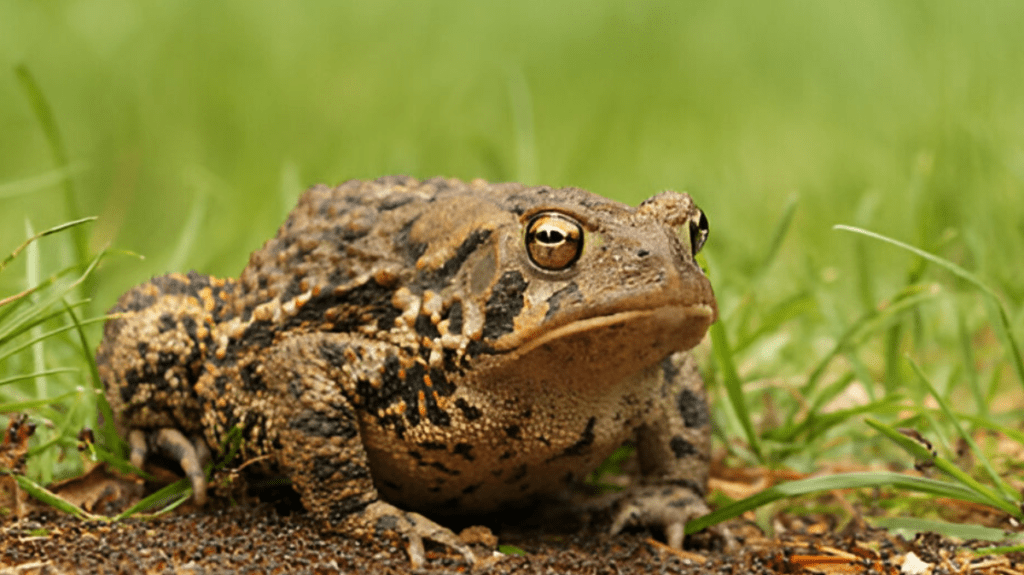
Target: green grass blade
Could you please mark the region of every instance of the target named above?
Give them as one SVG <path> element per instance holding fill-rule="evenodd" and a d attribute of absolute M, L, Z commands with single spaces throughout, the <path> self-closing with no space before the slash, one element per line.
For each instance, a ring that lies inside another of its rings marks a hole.
<path fill-rule="evenodd" d="M 814 411 L 803 421 L 788 428 L 782 433 L 778 435 L 772 435 L 772 439 L 781 442 L 797 442 L 799 438 L 804 443 L 814 440 L 822 434 L 834 427 L 848 421 L 855 416 L 867 413 L 874 413 L 896 411 L 898 406 L 899 397 L 886 397 L 881 400 L 863 405 L 834 411 L 828 413 L 820 414 Z"/>
<path fill-rule="evenodd" d="M 80 386 L 76 386 L 74 390 L 68 393 L 72 396 L 69 401 L 62 402 L 62 407 L 67 410 L 46 417 L 57 425 L 50 432 L 50 439 L 32 446 L 27 453 L 29 458 L 44 455 L 52 460 L 49 467 L 44 475 L 46 479 L 45 483 L 49 482 L 57 459 L 62 455 L 58 450 L 49 451 L 54 445 L 62 445 L 66 447 L 77 448 L 78 442 L 74 429 L 75 424 L 83 419 L 82 412 L 90 409 L 91 403 L 87 395 L 88 391 Z"/>
<path fill-rule="evenodd" d="M 109 466 L 113 470 L 122 474 L 133 474 L 148 480 L 153 480 L 152 476 L 144 471 L 133 466 L 121 455 L 110 450 L 109 446 L 97 442 L 88 445 L 90 456 L 96 461 L 101 462 Z"/>
<path fill-rule="evenodd" d="M 114 517 L 113 521 L 119 521 L 130 517 L 149 518 L 159 516 L 176 508 L 187 501 L 192 496 L 191 483 L 186 477 L 166 486 L 143 499 Z M 160 506 L 164 506 L 159 510 L 151 514 L 146 511 Z"/>
<path fill-rule="evenodd" d="M 106 521 L 107 518 L 89 513 L 85 511 L 23 475 L 14 474 L 15 479 L 20 487 L 36 499 L 68 514 L 83 520 L 93 520 Z"/>
<path fill-rule="evenodd" d="M 819 361 L 800 390 L 801 395 L 808 396 L 812 394 L 817 382 L 825 373 L 832 360 L 841 355 L 867 334 L 874 333 L 898 315 L 935 296 L 923 286 L 908 286 L 887 306 L 881 310 L 870 310 L 866 312 L 851 325 L 840 337 L 834 346 L 826 356 Z"/>
<path fill-rule="evenodd" d="M 867 417 L 865 422 L 920 460 L 932 462 L 936 468 L 959 482 L 963 487 L 975 495 L 967 501 L 973 501 L 997 508 L 1017 518 L 1024 518 L 1024 514 L 1018 506 L 1004 498 L 998 493 L 976 481 L 957 467 L 947 459 L 935 455 L 916 441 L 904 435 L 892 427 Z"/>
<path fill-rule="evenodd" d="M 504 555 L 519 556 L 528 556 L 528 552 L 519 547 L 512 545 L 504 544 L 498 546 L 498 551 Z"/>
<path fill-rule="evenodd" d="M 7 319 L 3 322 L 4 328 L 0 333 L 0 344 L 23 332 L 28 327 L 41 323 L 38 316 L 56 303 L 63 300 L 66 295 L 75 289 L 88 278 L 105 254 L 105 250 L 96 255 L 77 279 L 40 302 L 33 303 L 30 307 L 19 312 L 14 319 Z M 89 301 L 85 300 L 74 305 L 83 305 Z"/>
<path fill-rule="evenodd" d="M 184 224 L 181 228 L 175 247 L 166 265 L 166 269 L 175 270 L 184 268 L 204 220 L 209 196 L 208 186 L 203 178 L 196 187 L 196 193 L 194 201 Z"/>
<path fill-rule="evenodd" d="M 40 323 L 31 327 L 29 332 L 32 337 L 30 345 L 34 371 L 44 371 L 46 367 L 44 348 L 44 339 L 41 335 L 43 327 Z M 26 270 L 25 277 L 26 281 L 29 286 L 40 284 L 39 274 L 41 266 L 40 262 L 39 243 L 31 243 L 26 250 L 25 266 Z M 46 397 L 48 393 L 45 379 L 34 379 L 36 397 Z M 35 234 L 30 222 L 26 218 L 25 223 L 26 236 L 31 237 Z"/>
<path fill-rule="evenodd" d="M 17 402 L 12 402 L 0 404 L 0 413 L 14 413 L 43 407 L 51 404 L 58 403 L 79 393 L 80 392 L 74 390 L 59 395 L 52 398 L 45 398 L 28 400 Z"/>
<path fill-rule="evenodd" d="M 33 234 L 21 244 L 0 262 L 0 272 L 26 248 L 35 241 L 39 239 L 83 224 L 89 222 L 94 221 L 98 218 L 94 216 L 90 216 L 62 223 L 45 230 Z"/>
<path fill-rule="evenodd" d="M 998 299 L 997 295 L 974 274 L 946 260 L 919 248 L 892 238 L 854 226 L 842 225 L 834 225 L 833 229 L 857 233 L 901 248 L 940 266 L 960 278 L 974 285 L 989 295 Z"/>
<path fill-rule="evenodd" d="M 2 379 L 0 379 L 0 387 L 21 381 L 25 381 L 39 377 L 43 377 L 63 373 L 72 373 L 80 371 L 75 368 L 57 368 L 27 374 L 23 374 Z"/>
<path fill-rule="evenodd" d="M 939 394 L 930 380 L 917 363 L 908 357 L 907 360 L 919 378 L 936 401 L 948 422 L 953 425 L 959 435 L 970 447 L 974 455 L 982 465 L 989 477 L 1001 492 L 1004 498 L 1011 501 L 1019 500 L 1020 494 L 1000 477 L 983 451 L 970 434 L 966 432 L 944 398 Z"/>
<path fill-rule="evenodd" d="M 842 394 L 857 377 L 856 373 L 851 371 L 838 378 L 833 382 L 821 388 L 819 392 L 813 398 L 808 398 L 809 404 L 807 411 L 810 414 L 817 414 L 831 401 L 835 399 Z"/>
<path fill-rule="evenodd" d="M 285 220 L 296 202 L 295 196 L 297 192 L 302 190 L 305 186 L 297 163 L 293 160 L 286 160 L 282 165 L 280 176 L 280 182 L 278 190 L 278 195 L 279 207 L 277 211 L 281 220 Z"/>
<path fill-rule="evenodd" d="M 712 341 L 713 353 L 721 371 L 725 388 L 732 408 L 744 431 L 748 444 L 760 463 L 766 463 L 760 444 L 760 440 L 754 428 L 742 389 L 742 384 L 733 360 L 733 353 L 729 346 L 726 332 L 722 322 L 717 322 L 712 325 L 710 330 Z"/>
<path fill-rule="evenodd" d="M 721 508 L 709 514 L 689 522 L 686 527 L 686 533 L 693 533 L 778 500 L 790 497 L 834 490 L 885 487 L 986 504 L 991 504 L 974 492 L 960 485 L 927 478 L 912 476 L 889 472 L 857 472 L 814 477 L 782 483 L 764 490 L 754 495 Z"/>
<path fill-rule="evenodd" d="M 876 400 L 875 395 L 876 395 L 873 384 L 875 380 L 870 367 L 863 361 L 858 353 L 859 349 L 852 349 L 845 352 L 844 357 L 849 365 L 849 369 L 854 376 L 854 379 L 862 384 L 866 395 L 872 400 Z M 885 396 L 894 396 L 901 395 L 896 391 L 890 390 Z M 841 393 L 835 395 L 836 399 Z"/>
<path fill-rule="evenodd" d="M 985 394 L 981 386 L 978 374 L 975 368 L 975 362 L 971 339 L 963 313 L 957 313 L 958 323 L 958 339 L 962 363 L 969 387 L 975 400 L 975 408 L 982 419 L 989 416 L 989 405 L 985 398 Z"/>
<path fill-rule="evenodd" d="M 531 185 L 537 184 L 538 170 L 538 161 L 533 99 L 529 84 L 526 77 L 521 70 L 515 69 L 509 76 L 509 94 L 515 137 L 517 160 L 517 167 L 516 180 Z"/>
<path fill-rule="evenodd" d="M 69 165 L 67 152 L 51 106 L 46 99 L 40 86 L 26 65 L 20 64 L 15 67 L 15 73 L 49 144 L 54 163 L 58 169 L 67 169 Z M 64 178 L 63 182 L 65 207 L 67 216 L 73 219 L 81 218 L 81 211 L 78 206 L 73 182 L 71 178 Z M 78 262 L 85 262 L 88 258 L 88 248 L 87 239 L 84 233 L 79 227 L 72 232 Z"/>
<path fill-rule="evenodd" d="M 997 546 L 977 548 L 973 550 L 974 554 L 977 556 L 981 556 L 1003 554 L 1024 552 L 1024 544 L 1019 545 Z"/>
<path fill-rule="evenodd" d="M 1007 351 L 1020 383 L 1024 386 L 1024 360 L 1012 328 L 1007 311 L 1001 300 L 993 295 L 985 299 L 985 304 L 991 319 L 993 330 L 1006 347 Z"/>
<path fill-rule="evenodd" d="M 3 361 L 25 349 L 56 335 L 73 329 L 74 325 L 66 325 L 50 331 L 36 335 L 22 344 L 7 351 L 0 355 L 0 361 Z M 0 336 L 0 345 L 5 344 L 11 339 L 20 335 L 31 328 L 38 326 L 53 318 L 58 317 L 64 314 L 64 310 L 55 310 L 48 314 L 40 316 L 20 326 L 22 329 L 8 335 Z M 105 320 L 105 318 L 96 318 L 85 323 L 94 323 Z M 84 305 L 90 300 L 85 300 L 74 304 L 75 307 Z"/>
<path fill-rule="evenodd" d="M 773 306 L 760 314 L 760 322 L 755 329 L 747 333 L 739 334 L 732 350 L 734 354 L 740 354 L 763 336 L 777 333 L 781 330 L 783 325 L 810 312 L 814 306 L 814 302 L 809 292 L 800 292 Z M 734 321 L 730 318 L 730 325 L 745 325 L 745 321 Z M 749 305 L 745 308 L 752 308 L 754 305 Z"/>
<path fill-rule="evenodd" d="M 72 420 L 69 416 L 63 416 L 60 421 L 66 423 L 52 433 L 49 440 L 34 446 L 27 451 L 27 457 L 34 457 L 39 456 L 47 452 L 51 447 L 59 444 L 66 443 L 64 434 L 67 430 Z M 49 463 L 50 467 L 46 476 L 48 482 L 52 476 L 53 464 Z M 57 454 L 55 453 L 50 456 L 56 459 Z"/>
<path fill-rule="evenodd" d="M 929 449 L 917 441 L 901 433 L 897 429 L 873 419 L 868 418 L 864 420 L 868 425 L 874 428 L 906 451 L 913 457 L 918 460 L 925 461 L 931 461 L 935 456 Z"/>
<path fill-rule="evenodd" d="M 980 428 L 987 429 L 1000 433 L 1021 444 L 1024 444 L 1024 432 L 1015 428 L 998 425 L 988 418 L 966 414 L 958 414 L 955 415 L 957 418 L 969 421 L 975 426 Z"/>
<path fill-rule="evenodd" d="M 0 320 L 8 315 L 16 309 L 12 304 L 22 301 L 26 298 L 40 289 L 43 285 L 36 285 L 11 296 L 1 299 L 0 300 L 0 308 L 5 308 L 6 313 L 0 314 Z"/>
<path fill-rule="evenodd" d="M 4 199 L 34 193 L 58 184 L 84 171 L 83 166 L 79 165 L 70 165 L 64 168 L 52 170 L 48 172 L 19 180 L 0 184 L 0 199 Z"/>
<path fill-rule="evenodd" d="M 778 221 L 774 229 L 766 251 L 762 258 L 759 270 L 752 276 L 756 278 L 766 273 L 771 266 L 776 260 L 782 245 L 790 229 L 795 216 L 799 198 L 796 194 L 788 196 L 781 216 Z"/>
<path fill-rule="evenodd" d="M 32 300 L 27 296 L 42 290 L 53 284 L 64 275 L 73 271 L 76 267 L 68 267 L 53 275 L 39 283 L 19 293 L 0 300 L 0 325 L 5 325 L 10 322 L 6 319 L 10 317 L 26 303 Z"/>
<path fill-rule="evenodd" d="M 93 320 L 80 321 L 72 306 L 65 301 L 63 303 L 65 310 L 75 327 L 79 340 L 79 348 L 90 371 L 90 379 L 96 400 L 96 406 L 99 413 L 98 423 L 100 427 L 101 442 L 109 446 L 120 446 L 125 442 L 120 436 L 115 429 L 113 412 L 105 396 L 105 387 L 100 377 L 95 361 L 94 348 L 88 341 L 83 326 L 93 322 Z M 105 316 L 96 320 L 106 321 L 109 316 Z"/>
<path fill-rule="evenodd" d="M 872 517 L 867 520 L 874 527 L 883 528 L 908 540 L 912 540 L 918 533 L 937 533 L 947 537 L 957 538 L 963 540 L 1005 541 L 1011 534 L 1004 530 L 972 524 L 954 523 L 936 520 L 910 517 L 886 517 L 878 518 Z"/>
<path fill-rule="evenodd" d="M 47 310 L 43 304 L 34 304 L 16 316 L 15 321 L 11 321 L 0 334 L 0 345 L 5 345 L 12 340 L 20 336 L 35 326 L 60 316 L 63 312 L 59 311 Z"/>
<path fill-rule="evenodd" d="M 237 426 L 233 426 L 225 437 L 221 443 L 219 452 L 222 454 L 219 461 L 215 462 L 214 468 L 219 470 L 223 468 L 236 457 L 241 450 L 245 441 L 242 429 Z"/>

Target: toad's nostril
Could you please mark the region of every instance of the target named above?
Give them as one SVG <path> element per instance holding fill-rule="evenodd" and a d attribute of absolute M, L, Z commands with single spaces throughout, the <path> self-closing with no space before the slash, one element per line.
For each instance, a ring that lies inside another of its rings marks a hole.
<path fill-rule="evenodd" d="M 651 253 L 647 250 L 643 249 L 637 251 L 637 256 L 641 258 L 648 256 Z"/>

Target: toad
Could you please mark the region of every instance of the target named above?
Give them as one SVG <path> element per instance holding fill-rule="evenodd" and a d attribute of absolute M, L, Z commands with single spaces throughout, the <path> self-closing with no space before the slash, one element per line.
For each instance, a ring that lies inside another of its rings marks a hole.
<path fill-rule="evenodd" d="M 203 464 L 224 447 L 228 433 L 240 433 L 239 457 L 290 479 L 304 506 L 325 530 L 360 538 L 403 537 L 415 565 L 423 562 L 423 538 L 449 546 L 472 560 L 472 551 L 434 517 L 494 512 L 572 489 L 624 442 L 634 442 L 643 478 L 618 496 L 611 527 L 613 533 L 633 524 L 662 529 L 670 546 L 681 547 L 686 521 L 708 511 L 704 501 L 709 461 L 709 414 L 703 384 L 688 350 L 701 340 L 718 314 L 711 284 L 694 259 L 708 235 L 707 219 L 686 194 L 663 191 L 633 208 L 580 189 L 395 176 L 308 189 L 273 239 L 252 254 L 239 279 L 220 279 L 194 272 L 157 277 L 126 292 L 114 308 L 96 359 L 119 429 L 127 435 L 131 462 L 141 468 L 149 454 L 160 453 L 180 462 L 199 504 L 208 496 Z"/>

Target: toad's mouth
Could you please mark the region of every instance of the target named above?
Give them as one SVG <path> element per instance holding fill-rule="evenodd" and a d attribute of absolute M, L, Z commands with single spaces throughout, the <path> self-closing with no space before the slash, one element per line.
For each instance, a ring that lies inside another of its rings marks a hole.
<path fill-rule="evenodd" d="M 699 343 L 718 315 L 714 305 L 700 303 L 688 305 L 665 305 L 660 307 L 619 312 L 578 319 L 554 328 L 531 330 L 500 342 L 502 350 L 517 355 L 526 355 L 546 346 L 556 346 L 585 337 L 591 344 L 615 346 L 622 348 L 659 348 L 669 352 L 690 349 Z"/>

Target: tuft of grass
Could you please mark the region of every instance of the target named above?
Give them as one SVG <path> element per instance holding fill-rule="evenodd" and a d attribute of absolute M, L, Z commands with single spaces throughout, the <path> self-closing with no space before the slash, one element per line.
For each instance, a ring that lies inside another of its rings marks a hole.
<path fill-rule="evenodd" d="M 944 474 L 942 480 L 904 473 L 880 472 L 825 474 L 775 485 L 753 496 L 729 504 L 687 525 L 688 534 L 783 499 L 836 490 L 879 488 L 913 492 L 976 503 L 994 508 L 1019 521 L 1024 520 L 1021 490 L 1007 480 L 971 432 L 980 429 L 996 430 L 1024 447 L 1024 433 L 998 424 L 988 403 L 995 386 L 983 390 L 974 359 L 975 354 L 962 312 L 957 314 L 956 337 L 960 353 L 954 356 L 966 362 L 952 371 L 953 380 L 963 378 L 976 405 L 974 414 L 952 408 L 956 384 L 940 391 L 910 351 L 902 355 L 914 378 L 897 386 L 880 381 L 875 392 L 883 394 L 851 407 L 826 409 L 827 404 L 835 400 L 854 383 L 874 384 L 872 373 L 857 358 L 869 344 L 881 340 L 888 349 L 881 355 L 895 357 L 893 347 L 901 345 L 902 336 L 893 337 L 893 328 L 925 318 L 924 307 L 949 294 L 923 282 L 926 274 L 919 261 L 928 262 L 964 281 L 985 299 L 990 326 L 1003 346 L 1003 354 L 1019 379 L 1020 353 L 1010 311 L 998 295 L 976 275 L 942 257 L 894 239 L 853 226 L 835 226 L 839 230 L 854 232 L 898 247 L 919 257 L 908 276 L 910 282 L 883 305 L 872 306 L 841 332 L 798 388 L 785 416 L 786 423 L 767 429 L 749 443 L 764 446 L 764 455 L 752 448 L 761 463 L 784 467 L 787 461 L 807 456 L 808 446 L 822 443 L 833 428 L 849 431 L 862 422 L 918 461 Z M 905 529 L 911 526 L 955 536 L 978 535 L 977 526 L 910 518 L 878 517 L 870 520 L 877 525 Z M 737 415 L 754 413 L 735 404 L 746 400 L 730 352 L 715 351 L 729 405 Z M 933 449 L 923 435 L 938 437 L 944 453 L 956 452 L 948 437 L 956 437 L 966 445 L 978 467 L 965 469 Z M 984 532 L 992 541 L 1005 539 L 1003 531 L 993 530 Z M 740 424 L 749 438 L 756 423 L 747 419 Z M 724 339 L 712 333 L 713 344 L 728 349 Z M 937 409 L 925 407 L 925 396 L 935 402 Z M 884 373 L 904 374 L 902 369 L 885 368 Z M 897 425 L 911 427 L 907 432 L 897 429 Z M 841 367 L 835 363 L 838 359 L 847 360 Z M 926 512 L 918 502 L 917 512 Z M 835 383 L 822 384 L 832 377 Z"/>
<path fill-rule="evenodd" d="M 948 260 L 919 248 L 880 234 L 852 226 L 836 225 L 835 229 L 858 233 L 874 239 L 888 243 L 912 253 L 927 262 L 935 264 L 977 288 L 986 298 L 986 306 L 988 310 L 992 327 L 1005 347 L 1005 353 L 1013 366 L 1019 383 L 1024 387 L 1024 360 L 1007 309 L 998 294 L 976 275 Z"/>
<path fill-rule="evenodd" d="M 87 305 L 89 300 L 70 300 L 103 257 L 102 253 L 81 265 L 70 265 L 43 279 L 39 279 L 18 293 L 0 299 L 0 413 L 29 412 L 37 425 L 29 452 L 28 467 L 30 474 L 43 483 L 48 483 L 56 473 L 71 474 L 81 471 L 81 462 L 77 456 L 77 434 L 83 422 L 95 419 L 96 405 L 94 387 L 85 388 L 78 383 L 91 361 L 91 351 L 86 341 L 68 339 L 70 333 L 81 332 L 83 326 L 99 323 L 105 318 L 96 318 L 80 321 L 75 316 L 76 310 Z M 0 263 L 0 275 L 24 252 L 28 258 L 37 260 L 34 265 L 38 270 L 38 251 L 29 249 L 36 241 L 53 235 L 59 240 L 70 231 L 95 219 L 84 218 L 53 227 L 30 236 Z"/>
<path fill-rule="evenodd" d="M 78 433 L 84 427 L 94 425 L 100 404 L 106 405 L 95 369 L 92 349 L 85 331 L 104 321 L 104 317 L 79 318 L 82 311 L 89 315 L 90 299 L 82 295 L 90 292 L 93 273 L 105 254 L 105 249 L 90 257 L 85 229 L 97 217 L 81 217 L 72 177 L 81 170 L 71 164 L 53 112 L 34 76 L 26 65 L 17 65 L 14 73 L 30 104 L 49 147 L 56 169 L 42 176 L 1 186 L 6 195 L 35 194 L 50 184 L 62 184 L 65 209 L 72 219 L 36 233 L 26 217 L 26 238 L 0 261 L 0 285 L 20 285 L 20 291 L 0 297 L 0 414 L 25 412 L 36 425 L 26 460 L 27 476 L 17 475 L 18 480 L 31 494 L 41 494 L 29 484 L 48 484 L 56 477 L 80 474 L 85 464 L 79 455 Z M 74 254 L 47 276 L 43 273 L 56 259 L 51 254 L 64 252 Z M 13 265 L 20 260 L 24 262 L 24 273 L 20 281 L 9 281 Z M 106 432 L 112 434 L 112 418 L 106 418 Z M 45 257 L 40 246 L 44 241 L 48 251 Z M 3 473 L 22 472 L 8 469 Z"/>

